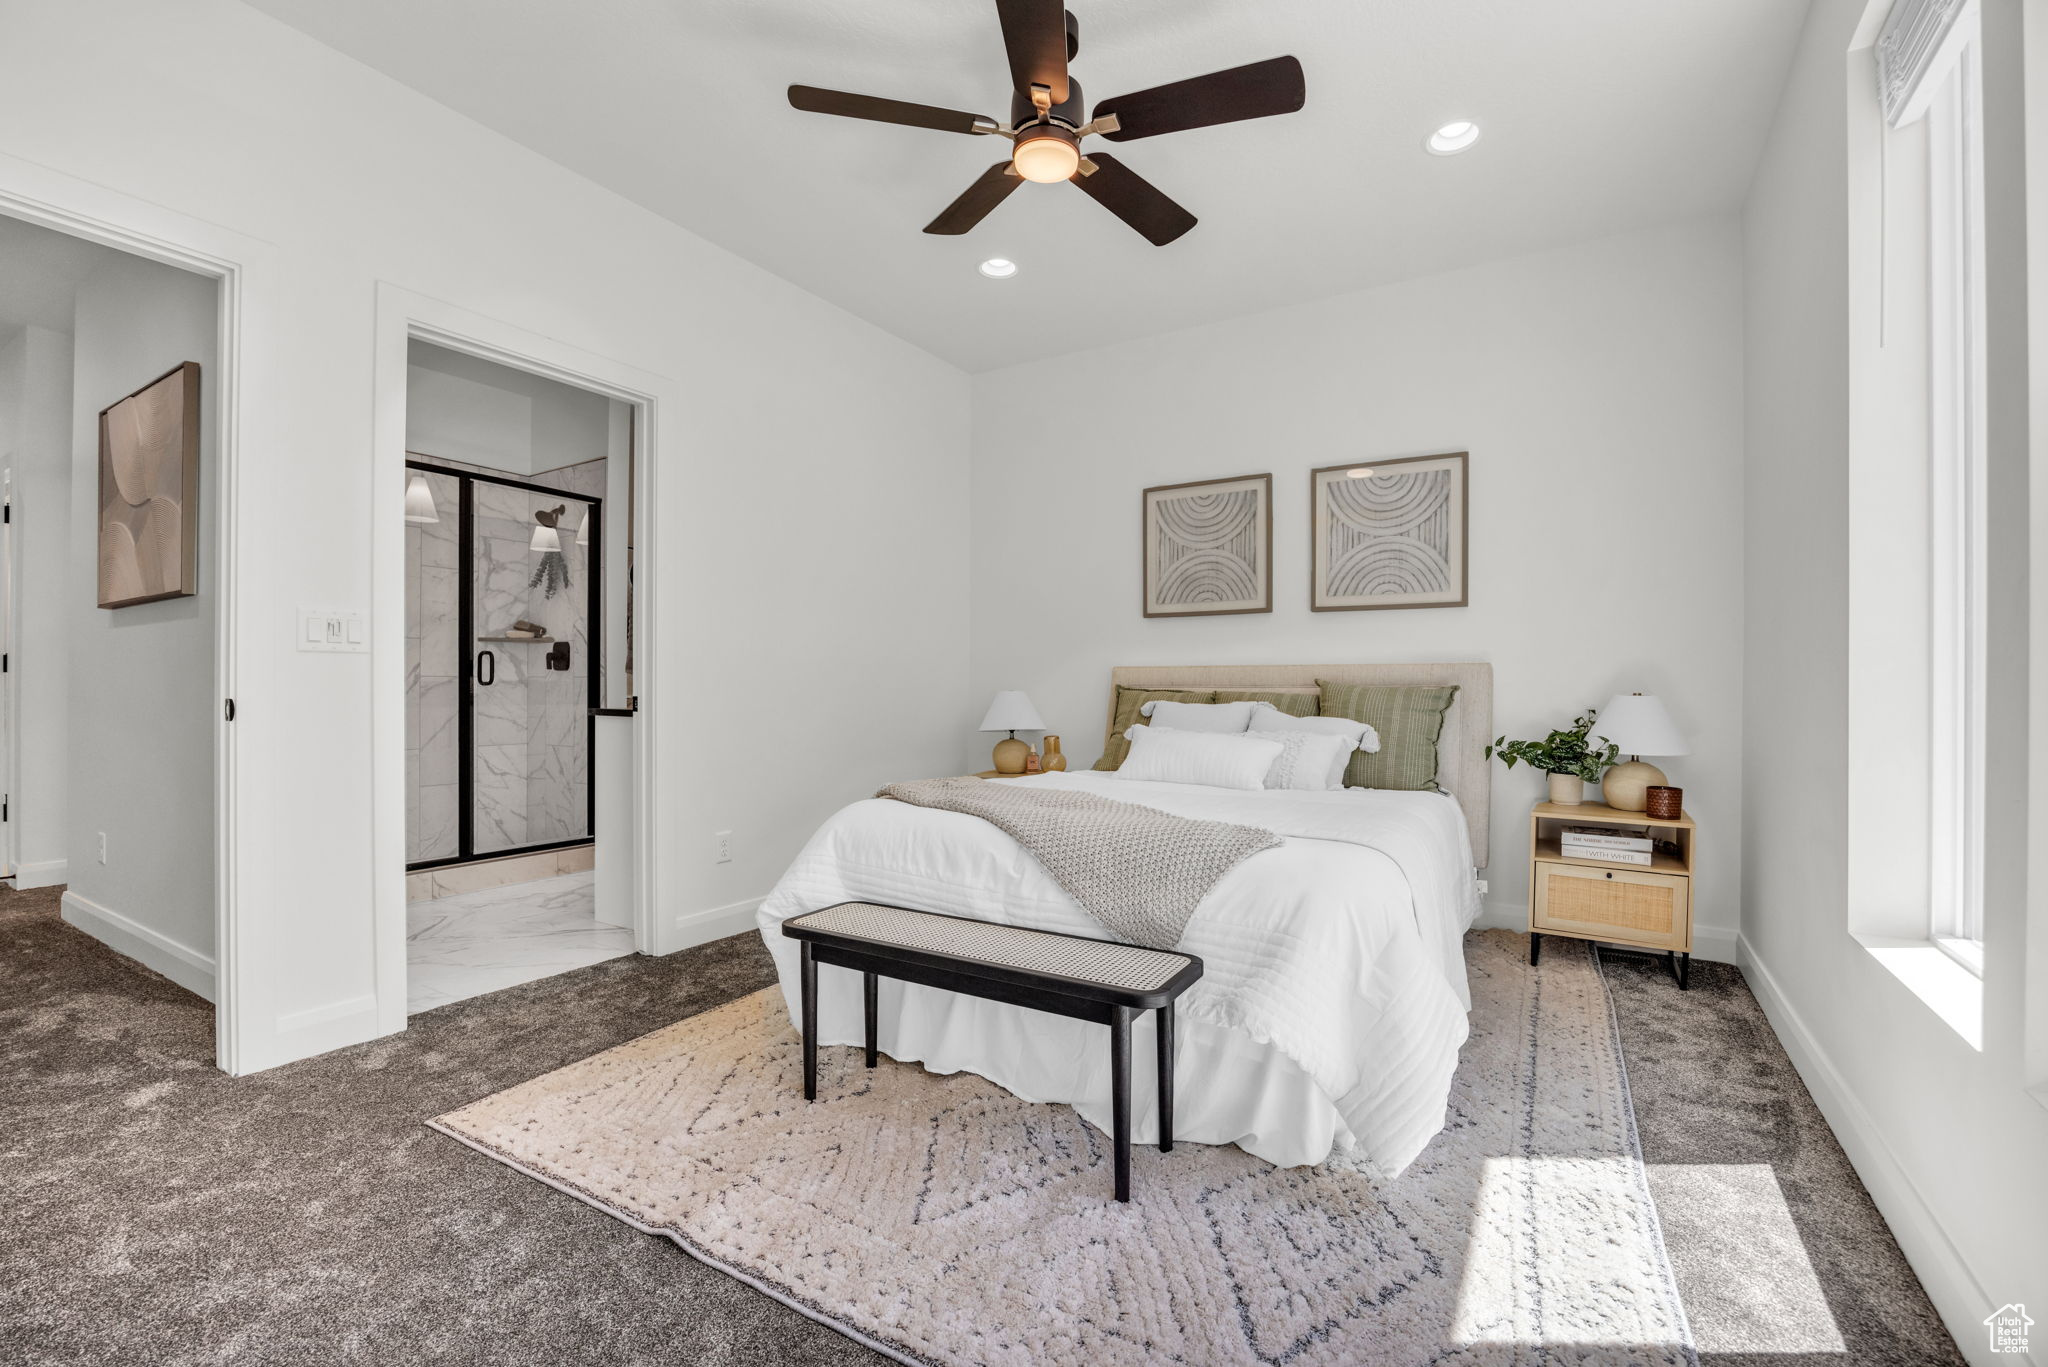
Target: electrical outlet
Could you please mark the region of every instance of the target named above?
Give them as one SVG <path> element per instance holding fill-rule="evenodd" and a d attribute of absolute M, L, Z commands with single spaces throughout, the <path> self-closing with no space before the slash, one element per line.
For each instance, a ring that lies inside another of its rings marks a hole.
<path fill-rule="evenodd" d="M 1489 888 L 1489 884 L 1488 879 L 1477 879 L 1477 889 L 1479 896 L 1483 898 L 1488 894 Z"/>
<path fill-rule="evenodd" d="M 97 862 L 101 865 L 107 864 L 108 858 L 107 836 L 105 832 L 98 832 L 97 837 Z"/>
<path fill-rule="evenodd" d="M 715 862 L 723 863 L 732 861 L 732 832 L 728 830 L 715 833 Z"/>

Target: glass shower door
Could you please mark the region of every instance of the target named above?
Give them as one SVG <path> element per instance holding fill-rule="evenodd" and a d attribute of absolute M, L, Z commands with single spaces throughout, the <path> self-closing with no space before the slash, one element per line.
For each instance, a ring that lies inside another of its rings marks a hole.
<path fill-rule="evenodd" d="M 462 588 L 466 576 L 461 567 L 462 481 L 456 476 L 414 465 L 408 478 L 423 480 L 431 503 L 420 520 L 409 518 L 406 529 L 407 579 L 407 657 L 408 865 L 453 860 L 460 856 L 460 818 L 463 771 L 460 715 L 465 668 L 464 643 L 459 631 Z"/>
<path fill-rule="evenodd" d="M 593 581 L 579 537 L 597 504 L 567 492 L 471 476 L 470 842 L 466 853 L 477 857 L 586 840 L 591 835 L 589 644 Z"/>

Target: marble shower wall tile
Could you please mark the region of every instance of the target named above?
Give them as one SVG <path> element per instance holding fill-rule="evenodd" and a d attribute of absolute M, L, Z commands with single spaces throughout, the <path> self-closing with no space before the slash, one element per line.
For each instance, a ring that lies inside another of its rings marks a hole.
<path fill-rule="evenodd" d="M 461 675 L 465 652 L 459 637 L 458 571 L 454 568 L 424 567 L 421 572 L 422 592 L 420 647 L 421 672 L 424 676 L 455 677 Z"/>
<path fill-rule="evenodd" d="M 475 852 L 481 853 L 514 848 L 528 843 L 527 808 L 526 747 L 523 742 L 517 745 L 476 746 L 473 764 L 473 835 Z"/>
<path fill-rule="evenodd" d="M 459 781 L 457 712 L 459 681 L 451 678 L 424 678 L 420 687 L 418 751 L 420 782 L 423 786 L 454 784 Z"/>
<path fill-rule="evenodd" d="M 453 858 L 459 851 L 458 811 L 459 789 L 452 783 L 435 785 L 423 785 L 419 790 L 419 805 L 420 829 L 415 860 Z"/>
<path fill-rule="evenodd" d="M 508 679 L 502 669 L 492 686 L 479 686 L 473 691 L 472 710 L 472 727 L 473 743 L 479 746 L 526 746 L 528 741 L 528 685 L 515 679 Z M 512 651 L 500 652 L 500 665 L 504 663 L 503 656 L 522 648 L 513 646 Z"/>

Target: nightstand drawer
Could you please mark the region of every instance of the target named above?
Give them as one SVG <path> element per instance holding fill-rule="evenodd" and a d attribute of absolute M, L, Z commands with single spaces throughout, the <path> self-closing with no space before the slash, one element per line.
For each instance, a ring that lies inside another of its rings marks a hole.
<path fill-rule="evenodd" d="M 1538 861 L 1532 864 L 1533 879 L 1531 928 L 1536 931 L 1607 940 L 1648 948 L 1690 952 L 1690 878 L 1686 876 Z"/>

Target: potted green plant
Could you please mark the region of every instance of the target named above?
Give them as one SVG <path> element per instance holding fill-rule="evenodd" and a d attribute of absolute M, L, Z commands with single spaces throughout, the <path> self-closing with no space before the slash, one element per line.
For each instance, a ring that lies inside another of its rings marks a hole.
<path fill-rule="evenodd" d="M 1521 762 L 1549 775 L 1549 800 L 1556 805 L 1579 805 L 1583 799 L 1583 783 L 1599 781 L 1605 769 L 1618 762 L 1619 750 L 1613 743 L 1598 747 L 1589 743 L 1589 733 L 1598 713 L 1589 708 L 1566 729 L 1552 730 L 1545 739 L 1508 741 L 1504 735 L 1485 748 L 1488 758 L 1499 757 L 1509 769 Z"/>

